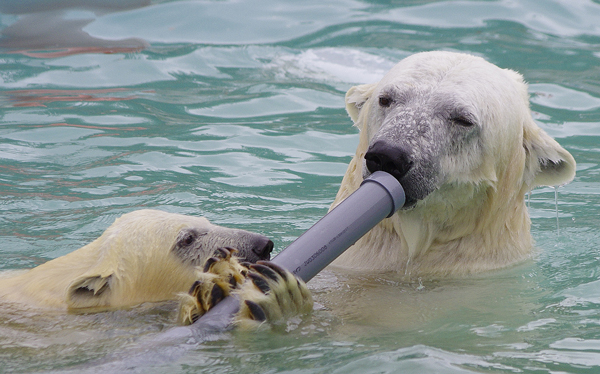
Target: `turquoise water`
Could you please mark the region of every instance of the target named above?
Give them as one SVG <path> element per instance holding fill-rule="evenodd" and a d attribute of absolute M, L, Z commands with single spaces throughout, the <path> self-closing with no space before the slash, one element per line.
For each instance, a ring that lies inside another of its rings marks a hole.
<path fill-rule="evenodd" d="M 534 260 L 509 269 L 464 279 L 406 284 L 391 275 L 371 276 L 325 273 L 310 284 L 320 308 L 310 317 L 274 331 L 228 333 L 196 346 L 188 346 L 170 360 L 149 363 L 143 372 L 220 373 L 473 373 L 477 372 L 590 373 L 600 368 L 600 214 L 600 2 L 581 0 L 477 1 L 151 1 L 99 1 L 103 7 L 56 1 L 49 10 L 45 2 L 8 0 L 0 3 L 0 270 L 29 268 L 72 251 L 96 238 L 117 216 L 136 209 L 153 208 L 208 217 L 212 222 L 270 235 L 279 251 L 326 213 L 357 143 L 357 134 L 343 108 L 344 92 L 353 85 L 375 81 L 398 60 L 415 52 L 437 49 L 475 53 L 502 67 L 519 70 L 530 83 L 534 116 L 540 125 L 574 155 L 579 167 L 573 183 L 558 189 L 558 225 L 554 189 L 536 189 L 531 196 L 532 231 L 538 250 Z M 0 318 L 0 372 L 64 370 L 116 354 L 173 326 L 172 302 L 92 315 L 39 314 L 3 308 Z"/>

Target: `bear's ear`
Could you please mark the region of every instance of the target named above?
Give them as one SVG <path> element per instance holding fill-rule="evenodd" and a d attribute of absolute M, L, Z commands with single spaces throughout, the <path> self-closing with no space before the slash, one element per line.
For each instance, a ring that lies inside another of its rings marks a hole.
<path fill-rule="evenodd" d="M 356 86 L 351 87 L 347 92 L 345 96 L 346 110 L 355 124 L 357 121 L 360 110 L 365 103 L 371 95 L 373 93 L 374 89 L 377 84 L 376 83 L 372 84 L 367 84 Z"/>
<path fill-rule="evenodd" d="M 576 167 L 576 163 L 571 154 L 562 147 L 539 127 L 535 126 L 535 128 L 530 128 L 530 131 L 525 131 L 523 140 L 527 158 L 525 171 L 526 181 L 530 184 L 531 188 L 538 186 L 559 186 L 568 183 L 574 179 Z"/>
<path fill-rule="evenodd" d="M 69 286 L 67 290 L 67 304 L 70 309 L 87 308 L 109 306 L 108 302 L 111 292 L 112 275 L 105 276 L 97 275 L 95 276 L 83 276 L 73 281 Z"/>

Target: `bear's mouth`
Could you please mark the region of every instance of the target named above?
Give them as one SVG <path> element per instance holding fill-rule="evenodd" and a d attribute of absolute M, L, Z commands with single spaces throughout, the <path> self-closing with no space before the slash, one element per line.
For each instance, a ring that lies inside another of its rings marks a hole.
<path fill-rule="evenodd" d="M 258 234 L 252 233 L 248 233 L 248 237 L 246 245 L 240 245 L 236 248 L 239 252 L 237 254 L 241 261 L 247 261 L 245 262 L 255 263 L 261 260 L 270 260 L 270 257 L 272 250 L 273 252 L 274 244 L 270 239 L 265 236 Z"/>
<path fill-rule="evenodd" d="M 409 149 L 399 146 L 394 143 L 384 139 L 380 139 L 373 142 L 369 147 L 363 158 L 363 179 L 368 178 L 373 172 L 380 171 L 386 172 L 393 176 L 403 187 L 405 194 L 405 205 L 400 209 L 405 210 L 413 209 L 419 201 L 424 199 L 438 187 L 436 176 L 440 175 L 436 171 L 437 167 L 434 163 L 421 160 L 416 163 Z"/>
<path fill-rule="evenodd" d="M 405 180 L 400 179 L 396 176 L 390 173 L 402 186 L 405 194 L 405 201 L 404 205 L 399 210 L 409 210 L 414 208 L 421 199 L 415 198 L 409 183 Z M 365 167 L 363 174 L 363 180 L 364 180 L 370 177 L 372 173 Z"/>
<path fill-rule="evenodd" d="M 416 205 L 419 200 L 420 199 L 416 198 L 412 192 L 411 184 L 408 182 L 405 173 L 401 174 L 385 168 L 381 168 L 377 167 L 378 165 L 373 166 L 373 165 L 365 156 L 365 163 L 363 167 L 363 180 L 368 178 L 376 171 L 382 171 L 386 172 L 394 177 L 402 186 L 404 190 L 405 194 L 405 202 L 401 209 L 401 210 L 405 210 L 412 209 Z"/>
<path fill-rule="evenodd" d="M 406 196 L 405 199 L 405 204 L 402 206 L 401 210 L 407 210 L 411 209 L 415 207 L 418 201 L 419 200 L 409 197 L 411 196 Z"/>

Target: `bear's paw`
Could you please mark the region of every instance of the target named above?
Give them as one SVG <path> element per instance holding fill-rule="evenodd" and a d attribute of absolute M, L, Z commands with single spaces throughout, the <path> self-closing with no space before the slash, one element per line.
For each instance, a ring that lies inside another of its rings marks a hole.
<path fill-rule="evenodd" d="M 240 310 L 235 317 L 234 322 L 239 328 L 246 329 L 256 328 L 266 321 L 272 324 L 280 324 L 290 317 L 311 312 L 313 307 L 313 299 L 305 283 L 290 272 L 269 261 L 259 261 L 255 264 L 249 265 L 249 270 L 246 281 L 238 292 L 241 302 Z"/>
<path fill-rule="evenodd" d="M 234 255 L 236 250 L 232 248 L 219 248 L 213 257 L 209 258 L 205 264 L 203 270 L 198 272 L 198 280 L 194 282 L 188 293 L 181 295 L 178 317 L 178 323 L 185 325 L 192 324 L 220 301 L 234 292 L 240 297 L 240 310 L 234 318 L 234 324 L 240 328 L 247 329 L 255 328 L 266 322 L 277 324 L 282 322 L 289 317 L 310 312 L 313 306 L 312 296 L 305 283 L 288 271 L 269 261 L 259 261 L 255 264 L 240 263 Z"/>
<path fill-rule="evenodd" d="M 230 295 L 231 291 L 238 288 L 240 284 L 244 282 L 248 269 L 245 263 L 241 264 L 234 255 L 237 251 L 232 248 L 227 247 L 223 248 L 219 248 L 215 251 L 215 255 L 207 260 L 202 271 L 197 272 L 197 279 L 193 284 L 187 294 L 181 294 L 180 299 L 178 317 L 178 323 L 184 325 L 188 325 L 193 323 L 205 313 L 223 299 Z"/>

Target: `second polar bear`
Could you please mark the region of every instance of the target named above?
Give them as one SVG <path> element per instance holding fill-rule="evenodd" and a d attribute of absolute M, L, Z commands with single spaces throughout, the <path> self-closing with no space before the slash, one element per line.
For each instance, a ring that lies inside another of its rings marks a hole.
<path fill-rule="evenodd" d="M 358 188 L 363 179 L 378 170 L 388 171 L 399 180 L 406 192 L 406 204 L 403 209 L 379 224 L 335 261 L 334 265 L 372 272 L 392 271 L 417 276 L 459 275 L 500 268 L 527 258 L 531 251 L 530 221 L 524 197 L 527 192 L 537 186 L 555 186 L 567 183 L 574 178 L 576 164 L 572 156 L 537 126 L 531 115 L 527 86 L 519 73 L 498 67 L 481 58 L 466 54 L 447 52 L 425 52 L 410 56 L 396 65 L 377 83 L 353 87 L 346 93 L 346 109 L 360 132 L 359 145 L 345 175 L 333 206 L 337 204 Z"/>
<path fill-rule="evenodd" d="M 28 306 L 72 310 L 93 308 L 98 310 L 131 306 L 145 302 L 152 302 L 175 299 L 178 293 L 186 292 L 202 275 L 202 268 L 219 247 L 235 247 L 242 261 L 268 260 L 274 244 L 265 236 L 242 230 L 227 228 L 211 224 L 206 218 L 196 217 L 145 209 L 125 214 L 116 220 L 98 239 L 75 251 L 17 275 L 0 279 L 0 296 L 2 300 L 14 302 Z"/>

